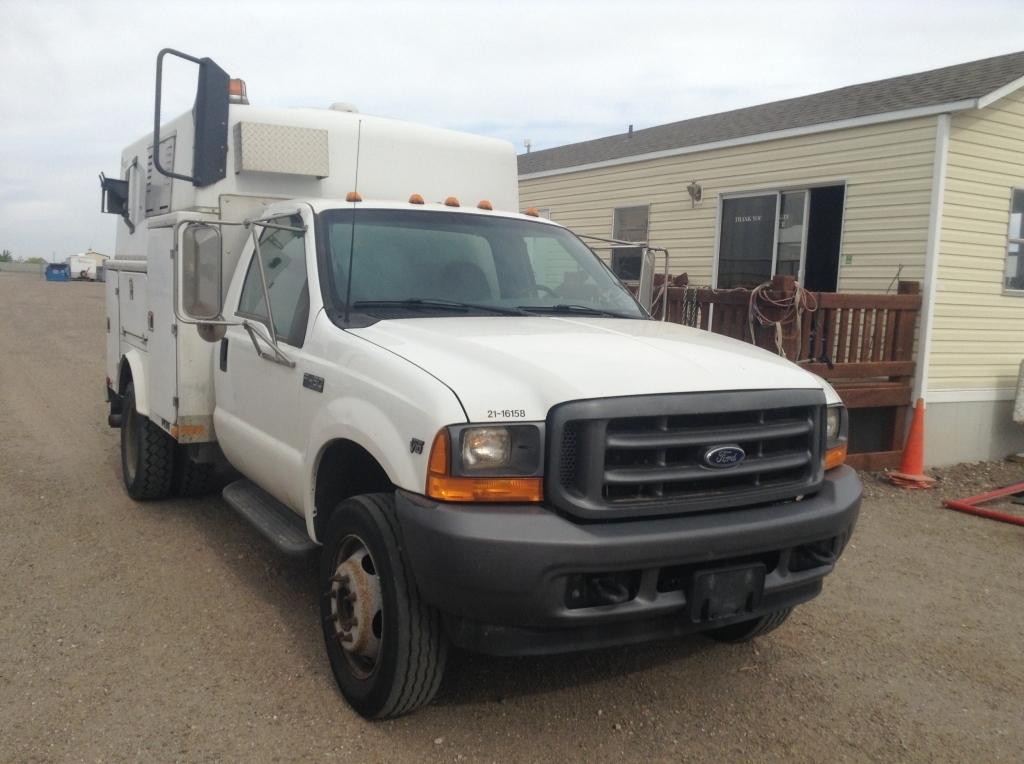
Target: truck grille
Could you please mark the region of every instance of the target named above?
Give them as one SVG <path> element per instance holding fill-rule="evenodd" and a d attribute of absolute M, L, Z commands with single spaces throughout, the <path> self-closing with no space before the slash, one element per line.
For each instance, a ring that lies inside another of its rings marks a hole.
<path fill-rule="evenodd" d="M 816 491 L 823 479 L 823 428 L 824 394 L 819 390 L 765 390 L 644 396 L 576 401 L 553 408 L 550 417 L 546 495 L 554 505 L 570 513 L 592 520 L 707 511 L 781 501 Z M 742 450 L 745 458 L 728 467 L 711 467 L 706 457 L 712 449 L 723 447 Z"/>

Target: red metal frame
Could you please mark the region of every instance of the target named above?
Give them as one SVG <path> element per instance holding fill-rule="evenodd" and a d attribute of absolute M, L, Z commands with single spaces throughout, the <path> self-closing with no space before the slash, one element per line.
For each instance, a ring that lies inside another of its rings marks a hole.
<path fill-rule="evenodd" d="M 1024 517 L 1007 513 L 982 508 L 975 505 L 1006 496 L 1024 492 L 1024 481 L 990 492 L 958 500 L 943 500 L 943 506 L 958 511 L 976 515 L 999 521 L 1017 525 L 1024 526 Z"/>

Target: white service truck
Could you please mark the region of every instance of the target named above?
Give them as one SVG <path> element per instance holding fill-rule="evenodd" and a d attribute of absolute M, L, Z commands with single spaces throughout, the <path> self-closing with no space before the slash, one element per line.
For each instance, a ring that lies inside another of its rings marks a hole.
<path fill-rule="evenodd" d="M 321 110 L 249 106 L 244 86 L 211 61 L 165 49 L 158 57 L 154 130 L 123 150 L 119 178 L 102 178 L 103 210 L 119 215 L 115 258 L 107 262 L 107 390 L 110 426 L 120 427 L 124 485 L 139 501 L 204 492 L 219 459 L 244 476 L 224 489 L 224 499 L 286 553 L 320 555 L 320 603 L 327 654 L 341 693 L 368 718 L 397 716 L 431 701 L 441 681 L 449 645 L 501 655 L 556 653 L 705 631 L 720 640 L 746 640 L 780 626 L 794 606 L 816 596 L 852 533 L 862 492 L 855 472 L 844 465 L 847 417 L 836 392 L 821 379 L 766 351 L 707 332 L 653 320 L 581 238 L 554 222 L 518 212 L 516 156 L 507 142 L 362 115 L 344 104 Z M 161 125 L 162 65 L 168 55 L 196 63 L 199 73 L 195 109 Z"/>

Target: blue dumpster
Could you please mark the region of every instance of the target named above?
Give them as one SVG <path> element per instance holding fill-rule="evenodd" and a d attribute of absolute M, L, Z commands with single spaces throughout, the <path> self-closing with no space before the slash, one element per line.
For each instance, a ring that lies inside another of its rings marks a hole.
<path fill-rule="evenodd" d="M 68 264 L 64 263 L 55 263 L 46 265 L 45 274 L 45 280 L 50 281 L 70 281 L 70 268 Z"/>

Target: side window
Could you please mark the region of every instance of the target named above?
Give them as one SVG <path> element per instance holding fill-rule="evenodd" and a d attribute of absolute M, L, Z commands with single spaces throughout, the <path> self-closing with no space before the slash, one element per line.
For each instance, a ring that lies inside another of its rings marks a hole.
<path fill-rule="evenodd" d="M 309 297 L 306 267 L 305 240 L 303 232 L 265 228 L 259 238 L 260 250 L 274 322 L 274 329 L 277 339 L 299 347 L 303 344 L 309 310 Z M 250 263 L 240 297 L 238 312 L 265 321 L 268 317 L 259 271 L 254 256 Z M 276 219 L 283 225 L 302 227 L 300 216 Z"/>

